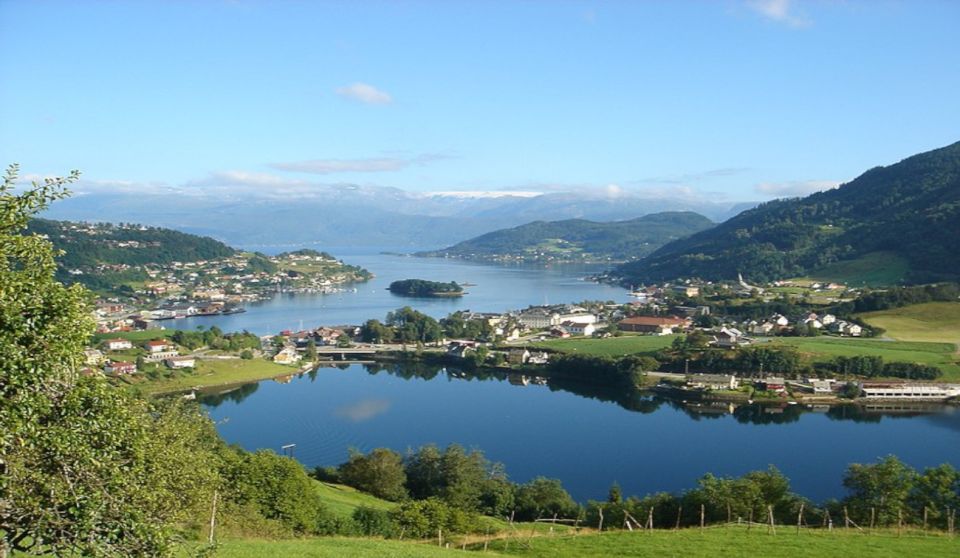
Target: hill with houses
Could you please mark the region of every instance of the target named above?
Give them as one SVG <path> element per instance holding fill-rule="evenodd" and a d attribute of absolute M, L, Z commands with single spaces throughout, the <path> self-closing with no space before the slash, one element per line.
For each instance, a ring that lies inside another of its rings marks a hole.
<path fill-rule="evenodd" d="M 700 214 L 688 211 L 674 211 L 651 214 L 629 220 L 609 222 L 598 222 L 581 219 L 571 219 L 555 221 L 536 221 L 516 227 L 494 231 L 437 251 L 421 252 L 416 255 L 448 257 L 476 260 L 527 261 L 629 261 L 646 255 L 668 242 L 711 227 L 714 223 Z"/>

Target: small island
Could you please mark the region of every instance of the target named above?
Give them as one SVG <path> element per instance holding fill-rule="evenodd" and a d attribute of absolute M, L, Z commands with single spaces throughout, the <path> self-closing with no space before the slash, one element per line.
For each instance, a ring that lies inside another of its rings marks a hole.
<path fill-rule="evenodd" d="M 463 296 L 465 293 L 461 285 L 455 282 L 444 283 L 419 279 L 406 279 L 392 282 L 388 288 L 388 290 L 397 295 L 418 297 L 456 297 Z"/>

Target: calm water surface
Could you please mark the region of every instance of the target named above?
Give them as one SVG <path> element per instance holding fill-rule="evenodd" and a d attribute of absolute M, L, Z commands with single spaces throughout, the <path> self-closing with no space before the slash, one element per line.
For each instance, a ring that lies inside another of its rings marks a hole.
<path fill-rule="evenodd" d="M 247 330 L 262 335 L 273 333 L 286 329 L 310 328 L 319 325 L 359 325 L 371 318 L 383 320 L 387 312 L 408 305 L 437 318 L 443 317 L 454 311 L 465 309 L 484 312 L 500 312 L 536 304 L 572 303 L 587 300 L 612 300 L 625 303 L 629 298 L 627 289 L 585 281 L 584 277 L 606 269 L 601 265 L 560 265 L 548 267 L 525 265 L 508 266 L 481 264 L 438 258 L 418 258 L 384 255 L 359 255 L 344 257 L 346 262 L 364 267 L 377 275 L 372 281 L 353 285 L 358 291 L 331 295 L 281 294 L 266 302 L 247 305 L 245 313 L 226 316 L 198 317 L 173 322 L 174 327 L 187 328 L 216 325 L 225 331 Z M 459 298 L 412 298 L 395 295 L 386 290 L 391 281 L 410 278 L 473 284 L 464 289 L 469 293 Z"/>
<path fill-rule="evenodd" d="M 452 443 L 483 450 L 489 459 L 504 463 L 512 479 L 521 483 L 539 475 L 561 479 L 577 500 L 600 499 L 615 480 L 629 494 L 681 490 L 692 486 L 702 474 L 738 475 L 774 464 L 790 478 L 794 490 L 816 500 L 842 496 L 841 476 L 847 463 L 872 461 L 892 453 L 917 468 L 948 462 L 960 466 L 960 409 L 950 408 L 924 415 L 866 414 L 845 410 L 810 412 L 796 406 L 770 410 L 742 406 L 732 414 L 705 414 L 676 403 L 636 395 L 619 399 L 572 386 L 518 385 L 502 378 L 477 379 L 447 368 L 400 365 L 374 373 L 361 365 L 350 365 L 345 369 L 325 368 L 283 384 L 273 381 L 250 384 L 223 396 L 202 399 L 225 439 L 249 449 L 270 448 L 278 451 L 282 444 L 296 443 L 295 456 L 307 465 L 336 465 L 346 460 L 350 446 L 365 451 L 384 446 L 401 452 L 431 443 L 443 446 Z"/>
<path fill-rule="evenodd" d="M 738 475 L 773 464 L 790 476 L 794 490 L 816 499 L 842 496 L 841 476 L 846 464 L 895 454 L 917 468 L 949 462 L 960 466 L 960 413 L 955 408 L 928 415 L 864 415 L 852 412 L 802 412 L 797 406 L 771 412 L 742 407 L 733 414 L 706 414 L 651 398 L 598 393 L 574 386 L 515 385 L 503 378 L 476 379 L 458 372 L 407 365 L 374 374 L 356 364 L 343 370 L 326 368 L 284 384 L 272 381 L 250 384 L 225 395 L 203 399 L 225 440 L 252 450 L 296 443 L 295 456 L 307 465 L 336 465 L 346 460 L 350 446 L 364 451 L 383 446 L 402 452 L 431 442 L 441 446 L 453 443 L 483 450 L 490 460 L 503 462 L 514 481 L 524 482 L 538 475 L 559 478 L 578 500 L 604 498 L 611 483 L 618 481 L 627 494 L 688 489 L 702 474 Z M 503 266 L 381 255 L 363 255 L 343 258 L 376 273 L 376 280 L 356 285 L 357 292 L 329 295 L 280 295 L 266 302 L 248 306 L 246 314 L 178 320 L 175 327 L 218 326 L 226 331 L 248 330 L 260 334 L 327 324 L 359 324 L 407 304 L 438 318 L 456 310 L 503 311 L 535 304 L 603 300 L 628 301 L 627 290 L 582 280 L 584 276 L 602 270 L 602 266 Z M 471 283 L 468 295 L 458 299 L 410 299 L 391 294 L 385 288 L 394 280 L 408 278 Z"/>

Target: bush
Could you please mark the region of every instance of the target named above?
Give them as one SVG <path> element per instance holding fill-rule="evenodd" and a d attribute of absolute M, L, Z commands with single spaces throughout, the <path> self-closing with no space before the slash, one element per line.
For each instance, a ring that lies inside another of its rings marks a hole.
<path fill-rule="evenodd" d="M 424 500 L 407 501 L 391 511 L 389 515 L 402 536 L 414 538 L 426 538 L 435 536 L 439 531 L 446 533 L 466 533 L 476 529 L 476 516 L 450 506 L 435 497 Z"/>
<path fill-rule="evenodd" d="M 387 511 L 361 506 L 356 509 L 352 515 L 353 522 L 358 533 L 363 536 L 380 536 L 386 538 L 392 537 L 396 532 L 395 525 Z"/>

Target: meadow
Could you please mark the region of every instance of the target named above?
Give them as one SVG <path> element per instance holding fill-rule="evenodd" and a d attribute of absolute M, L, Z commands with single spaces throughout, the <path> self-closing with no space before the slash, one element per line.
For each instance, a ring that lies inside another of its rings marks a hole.
<path fill-rule="evenodd" d="M 513 537 L 492 539 L 484 550 L 483 536 L 467 545 L 467 551 L 474 551 L 484 556 L 514 556 L 556 558 L 625 556 L 639 558 L 673 556 L 688 558 L 724 558 L 756 555 L 768 558 L 795 558 L 833 556 L 869 556 L 873 558 L 929 558 L 955 556 L 960 552 L 960 539 L 937 534 L 914 531 L 898 536 L 896 531 L 888 530 L 866 533 L 836 529 L 832 531 L 802 530 L 799 534 L 791 527 L 781 527 L 773 534 L 768 534 L 764 526 L 748 531 L 743 527 L 714 527 L 701 531 L 697 529 L 615 532 L 530 536 L 523 534 Z M 451 541 L 450 548 L 438 547 L 435 540 L 422 542 L 332 537 L 327 538 L 274 541 L 252 540 L 232 540 L 223 542 L 218 555 L 228 558 L 243 558 L 270 555 L 298 558 L 331 556 L 346 557 L 396 556 L 414 558 L 464 554 L 456 540 Z"/>
<path fill-rule="evenodd" d="M 960 365 L 957 361 L 956 348 L 953 344 L 945 343 L 898 341 L 879 339 L 846 338 L 819 336 L 821 337 L 779 337 L 768 341 L 773 345 L 790 346 L 795 348 L 805 357 L 814 362 L 827 361 L 839 356 L 878 356 L 883 358 L 885 362 L 909 362 L 935 366 L 941 369 L 945 380 L 960 380 Z"/>
<path fill-rule="evenodd" d="M 178 372 L 170 378 L 163 378 L 149 381 L 142 379 L 135 384 L 145 393 L 150 394 L 175 393 L 196 388 L 236 384 L 283 376 L 298 373 L 298 368 L 278 364 L 259 358 L 246 360 L 237 358 L 218 360 L 198 360 L 194 373 Z"/>
<path fill-rule="evenodd" d="M 858 316 L 869 324 L 885 329 L 887 337 L 905 341 L 916 341 L 960 343 L 960 302 L 929 302 L 888 310 L 865 313 Z"/>

